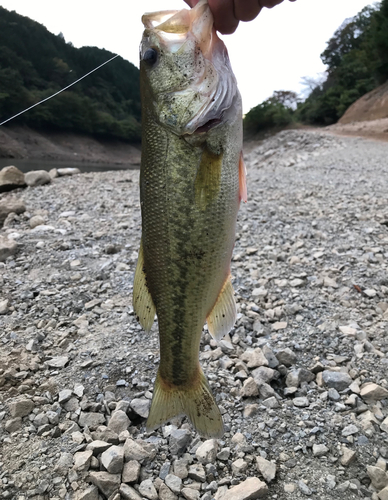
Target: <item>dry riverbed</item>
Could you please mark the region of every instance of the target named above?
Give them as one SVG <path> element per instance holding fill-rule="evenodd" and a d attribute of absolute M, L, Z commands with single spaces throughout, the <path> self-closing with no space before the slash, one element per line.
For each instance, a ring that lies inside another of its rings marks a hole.
<path fill-rule="evenodd" d="M 185 500 L 312 499 L 388 499 L 388 266 L 388 143 L 302 131 L 286 131 L 251 149 L 246 158 L 248 173 L 248 202 L 240 209 L 232 272 L 239 313 L 233 332 L 218 345 L 204 329 L 200 359 L 223 414 L 226 430 L 223 440 L 202 440 L 183 417 L 147 435 L 144 425 L 149 407 L 158 360 L 157 323 L 147 335 L 136 322 L 131 301 L 132 282 L 140 239 L 140 215 L 137 171 L 92 173 L 56 178 L 49 184 L 0 194 L 2 206 L 23 200 L 26 212 L 8 214 L 0 233 L 0 309 L 0 499 L 139 500 Z"/>

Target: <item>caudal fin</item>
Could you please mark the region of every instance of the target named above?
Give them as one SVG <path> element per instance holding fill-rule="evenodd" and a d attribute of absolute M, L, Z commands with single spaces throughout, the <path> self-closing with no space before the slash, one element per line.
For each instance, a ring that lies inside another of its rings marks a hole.
<path fill-rule="evenodd" d="M 168 387 L 158 372 L 154 388 L 154 392 L 149 416 L 147 422 L 147 431 L 153 430 L 172 418 L 184 414 L 189 418 L 192 424 L 200 435 L 211 438 L 221 438 L 224 432 L 223 422 L 220 412 L 211 392 L 208 382 L 200 367 L 200 372 L 197 382 L 193 384 L 190 388 L 185 390 Z"/>

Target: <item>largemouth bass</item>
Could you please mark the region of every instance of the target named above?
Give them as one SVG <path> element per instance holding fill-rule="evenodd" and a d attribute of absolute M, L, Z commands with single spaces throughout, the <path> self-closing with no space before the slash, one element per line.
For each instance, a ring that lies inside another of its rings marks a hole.
<path fill-rule="evenodd" d="M 135 311 L 143 328 L 147 331 L 151 329 L 156 312 L 159 324 L 160 360 L 147 427 L 150 431 L 177 415 L 186 414 L 200 435 L 219 438 L 223 433 L 222 418 L 198 359 L 201 333 L 206 320 L 212 337 L 219 339 L 233 327 L 237 314 L 230 277 L 230 264 L 234 242 L 236 221 L 240 200 L 246 197 L 245 168 L 242 162 L 242 110 L 241 99 L 224 44 L 214 31 L 212 15 L 206 0 L 201 0 L 193 9 L 145 14 L 142 19 L 145 27 L 140 49 L 141 98 L 142 102 L 142 152 L 140 182 L 142 237 L 134 283 L 133 302 Z"/>

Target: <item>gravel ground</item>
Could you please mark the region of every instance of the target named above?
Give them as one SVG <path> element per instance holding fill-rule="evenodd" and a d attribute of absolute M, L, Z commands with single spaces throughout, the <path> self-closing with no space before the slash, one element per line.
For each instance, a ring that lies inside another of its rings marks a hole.
<path fill-rule="evenodd" d="M 276 499 L 388 499 L 388 372 L 388 206 L 388 144 L 356 138 L 336 137 L 310 131 L 285 131 L 250 150 L 247 157 L 249 201 L 240 209 L 232 272 L 239 313 L 234 330 L 218 345 L 204 329 L 200 359 L 221 408 L 227 432 L 222 440 L 202 440 L 183 417 L 176 419 L 158 431 L 146 434 L 145 427 L 158 360 L 157 323 L 147 335 L 136 322 L 131 303 L 131 290 L 140 237 L 138 171 L 82 174 L 54 179 L 50 184 L 0 194 L 0 215 L 18 199 L 26 204 L 8 215 L 0 232 L 0 387 L 0 499 L 148 500 L 245 500 L 265 497 Z"/>

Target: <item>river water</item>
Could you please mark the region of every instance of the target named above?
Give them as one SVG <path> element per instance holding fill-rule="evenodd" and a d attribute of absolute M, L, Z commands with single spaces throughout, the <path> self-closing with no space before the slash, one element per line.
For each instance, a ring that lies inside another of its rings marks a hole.
<path fill-rule="evenodd" d="M 6 159 L 0 158 L 0 170 L 4 167 L 12 165 L 15 166 L 24 173 L 33 170 L 44 170 L 48 171 L 54 168 L 79 168 L 81 172 L 96 172 L 118 170 L 135 170 L 140 168 L 140 164 L 123 164 L 119 165 L 115 164 L 95 163 L 61 161 L 17 159 Z"/>

